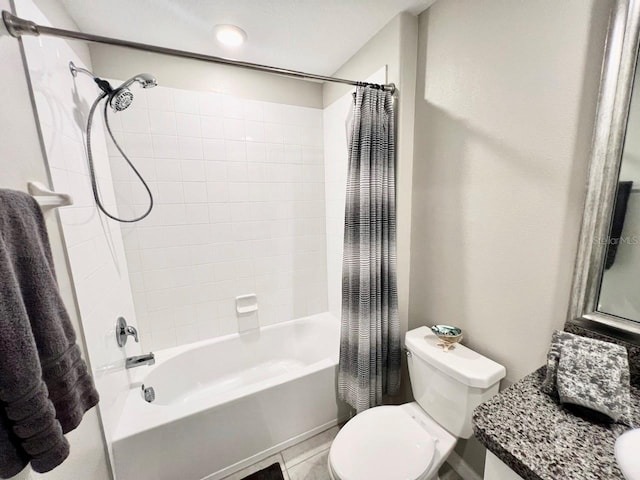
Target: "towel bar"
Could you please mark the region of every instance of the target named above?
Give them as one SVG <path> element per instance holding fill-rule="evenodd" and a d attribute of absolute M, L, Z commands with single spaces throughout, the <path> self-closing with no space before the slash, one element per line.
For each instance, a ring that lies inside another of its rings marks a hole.
<path fill-rule="evenodd" d="M 73 200 L 70 194 L 60 193 L 51 190 L 40 182 L 29 182 L 27 184 L 29 193 L 33 196 L 42 208 L 54 208 L 71 205 L 73 204 Z"/>

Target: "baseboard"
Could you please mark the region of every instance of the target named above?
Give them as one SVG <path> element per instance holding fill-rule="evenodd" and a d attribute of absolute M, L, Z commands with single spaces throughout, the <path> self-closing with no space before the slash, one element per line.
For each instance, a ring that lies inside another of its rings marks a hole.
<path fill-rule="evenodd" d="M 471 468 L 467 462 L 454 451 L 452 451 L 448 457 L 446 461 L 451 467 L 464 480 L 482 480 L 482 476 L 478 474 L 475 470 Z"/>

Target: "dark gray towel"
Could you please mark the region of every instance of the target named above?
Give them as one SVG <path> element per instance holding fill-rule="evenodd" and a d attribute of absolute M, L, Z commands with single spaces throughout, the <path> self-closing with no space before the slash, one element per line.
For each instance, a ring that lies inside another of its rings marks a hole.
<path fill-rule="evenodd" d="M 86 411 L 98 403 L 98 395 L 76 343 L 76 336 L 59 293 L 44 219 L 36 201 L 26 193 L 0 189 L 0 478 L 8 478 L 18 474 L 29 462 L 36 472 L 47 472 L 62 463 L 69 454 L 69 445 L 63 434 L 77 427 Z"/>
<path fill-rule="evenodd" d="M 568 404 L 586 408 L 622 425 L 631 426 L 630 415 L 630 375 L 627 351 L 624 347 L 613 343 L 588 338 L 566 332 L 554 331 L 548 357 L 546 377 L 541 387 L 542 391 L 555 397 L 563 404 Z"/>

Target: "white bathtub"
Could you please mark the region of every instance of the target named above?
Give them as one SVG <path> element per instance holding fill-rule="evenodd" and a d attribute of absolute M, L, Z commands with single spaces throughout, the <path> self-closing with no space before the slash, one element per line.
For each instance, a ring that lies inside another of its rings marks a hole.
<path fill-rule="evenodd" d="M 346 413 L 345 406 L 336 400 L 336 372 L 339 349 L 339 321 L 326 313 L 270 326 L 242 335 L 237 334 L 156 352 L 156 365 L 137 367 L 136 372 L 141 382 L 133 385 L 125 404 L 124 411 L 113 439 L 113 453 L 117 480 L 183 480 L 218 479 L 336 424 Z M 142 397 L 141 383 L 155 390 L 156 400 L 148 404 Z"/>

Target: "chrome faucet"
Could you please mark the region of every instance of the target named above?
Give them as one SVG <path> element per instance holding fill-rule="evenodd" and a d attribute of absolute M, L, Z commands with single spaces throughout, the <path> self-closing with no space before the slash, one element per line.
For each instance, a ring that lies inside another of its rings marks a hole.
<path fill-rule="evenodd" d="M 129 369 L 144 365 L 151 365 L 155 364 L 155 356 L 151 351 L 150 353 L 142 355 L 130 357 L 126 358 L 126 369 Z"/>
<path fill-rule="evenodd" d="M 126 319 L 119 317 L 116 324 L 116 338 L 118 346 L 122 348 L 126 345 L 128 336 L 132 336 L 137 344 L 139 341 L 138 333 L 136 328 L 127 324 Z"/>

